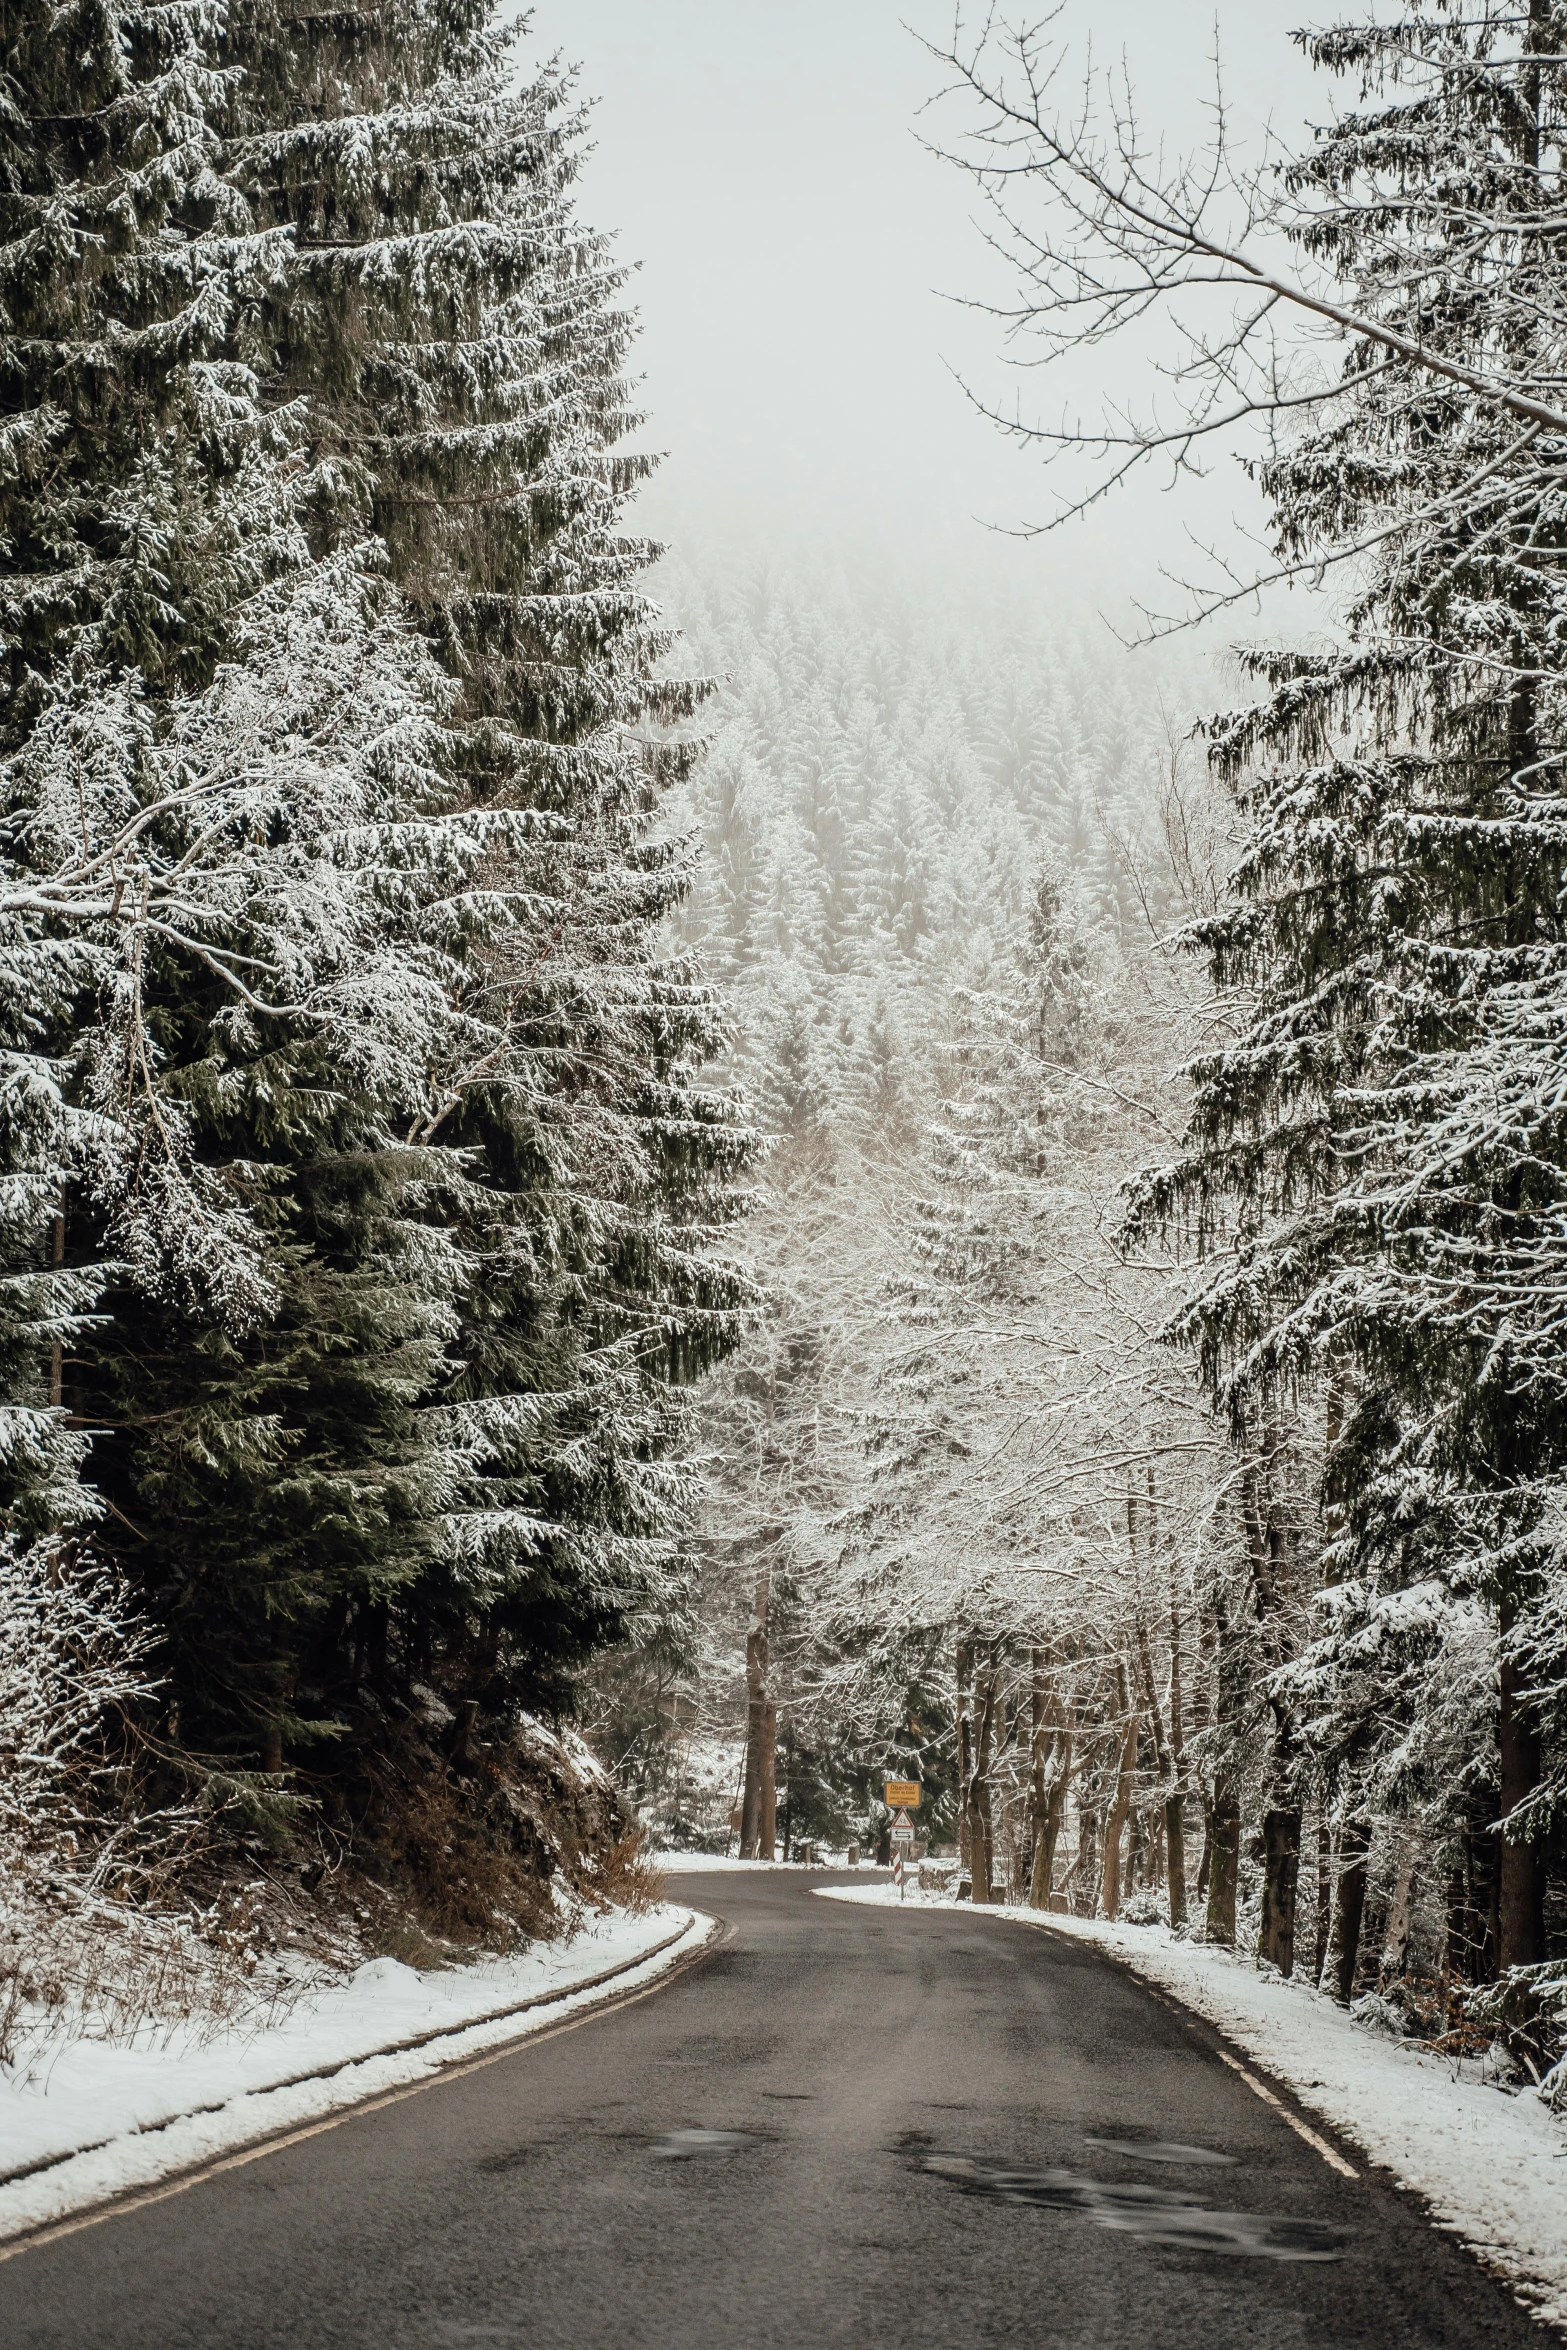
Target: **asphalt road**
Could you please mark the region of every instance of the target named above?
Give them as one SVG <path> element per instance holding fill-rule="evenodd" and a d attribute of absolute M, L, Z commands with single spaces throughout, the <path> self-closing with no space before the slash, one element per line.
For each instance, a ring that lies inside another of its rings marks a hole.
<path fill-rule="evenodd" d="M 11 2350 L 438 2350 L 493 2344 L 532 2350 L 916 2349 L 1013 2343 L 1046 2350 L 1543 2350 L 1545 2338 L 1508 2295 L 1374 2176 L 1340 2177 L 1219 2060 L 1207 2029 L 1171 2010 L 1086 1947 L 1033 1929 L 939 1912 L 922 1917 L 815 1899 L 803 1874 L 674 1877 L 672 1893 L 731 1921 L 730 1943 L 653 1994 L 144 2209 L 122 2213 L 0 2265 L 0 2341 Z"/>

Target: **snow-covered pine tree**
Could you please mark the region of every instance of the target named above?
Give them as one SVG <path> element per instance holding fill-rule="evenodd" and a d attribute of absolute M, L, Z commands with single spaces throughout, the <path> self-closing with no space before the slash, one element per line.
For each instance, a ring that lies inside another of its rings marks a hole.
<path fill-rule="evenodd" d="M 415 0 L 348 18 L 245 4 L 230 9 L 221 63 L 234 72 L 222 172 L 246 197 L 256 231 L 288 235 L 287 268 L 240 322 L 235 348 L 257 362 L 270 401 L 305 403 L 320 543 L 374 533 L 453 688 L 447 736 L 463 805 L 509 814 L 513 835 L 482 877 L 499 919 L 492 940 L 465 948 L 452 999 L 487 1029 L 467 1061 L 431 1070 L 425 1102 L 396 1126 L 401 1147 L 460 1156 L 464 1177 L 430 1189 L 421 1216 L 431 1245 L 461 1252 L 446 1370 L 422 1386 L 423 1433 L 443 1451 L 449 1479 L 407 1533 L 427 1567 L 389 1619 L 374 1573 L 323 1618 L 308 1670 L 320 1690 L 389 1652 L 406 1668 L 439 1648 L 456 1683 L 559 1700 L 571 1664 L 603 1640 L 651 1627 L 679 1605 L 683 1386 L 732 1339 L 747 1291 L 717 1247 L 749 1146 L 729 1097 L 705 1087 L 699 1071 L 718 1040 L 717 1004 L 688 959 L 663 953 L 660 926 L 686 887 L 687 851 L 655 835 L 659 800 L 694 755 L 677 731 L 699 696 L 659 673 L 671 639 L 637 582 L 653 550 L 623 532 L 624 505 L 647 465 L 618 446 L 631 424 L 622 374 L 630 328 L 602 242 L 575 223 L 570 194 L 578 127 L 567 86 L 552 69 L 515 88 L 515 44 L 473 0 Z M 187 1437 L 215 1412 L 249 1417 L 248 1370 L 242 1359 L 164 1403 L 157 1453 L 186 1467 L 198 1456 Z M 257 1459 L 255 1506 L 289 1468 Z M 201 1537 L 181 1534 L 183 1576 L 201 1574 Z M 459 891 L 448 908 L 454 938 L 470 912 Z M 269 1107 L 250 1108 L 264 1156 Z"/>
<path fill-rule="evenodd" d="M 1352 559 L 1358 567 L 1343 640 L 1325 653 L 1286 648 L 1254 656 L 1265 698 L 1216 726 L 1213 752 L 1251 820 L 1233 906 L 1200 933 L 1214 973 L 1242 1012 L 1235 1036 L 1197 1064 L 1191 1156 L 1147 1186 L 1140 1212 L 1185 1215 L 1220 1251 L 1182 1326 L 1244 1439 L 1253 1446 L 1278 1397 L 1311 1375 L 1332 1425 L 1334 1627 L 1321 1668 L 1346 1636 L 1368 1712 L 1344 1700 L 1340 1759 L 1363 1774 L 1395 1685 L 1419 1703 L 1409 1627 L 1424 1619 L 1435 1658 L 1471 1591 L 1492 1608 L 1502 1649 L 1493 1801 L 1509 1822 L 1501 1849 L 1500 1962 L 1526 1964 L 1540 1955 L 1539 1729 L 1521 1680 L 1520 1635 L 1562 1574 L 1541 1525 L 1542 1495 L 1561 1477 L 1567 1426 L 1546 1272 L 1558 1259 L 1567 1141 L 1550 1100 L 1563 976 L 1560 436 L 1517 406 L 1556 397 L 1566 290 L 1558 222 L 1567 14 L 1549 0 L 1523 10 L 1398 11 L 1383 24 L 1345 24 L 1308 42 L 1319 65 L 1360 82 L 1360 99 L 1292 167 L 1296 242 L 1329 265 L 1352 315 L 1402 339 L 1402 350 L 1354 338 L 1337 393 L 1262 469 L 1282 564 Z M 1360 1670 L 1379 1637 L 1387 1641 L 1387 1674 Z"/>
<path fill-rule="evenodd" d="M 8 886 L 58 862 L 55 843 L 28 838 L 39 812 L 15 763 L 54 688 L 83 664 L 107 683 L 133 665 L 158 682 L 203 682 L 235 599 L 274 574 L 293 528 L 286 498 L 253 494 L 278 441 L 257 414 L 248 377 L 225 362 L 224 341 L 240 285 L 265 272 L 274 240 L 244 234 L 241 206 L 211 179 L 211 115 L 222 89 L 203 44 L 216 12 L 102 0 L 66 0 L 59 7 L 8 9 L 0 81 L 0 402 L 5 414 L 0 516 L 6 559 L 0 582 L 0 752 L 11 755 L 0 854 Z M 9 888 L 0 930 L 0 1163 L 6 1173 L 0 1219 L 0 1499 L 12 1523 L 35 1532 L 81 1514 L 84 1440 L 61 1407 L 62 1355 L 100 1282 L 67 1197 L 91 1128 L 66 1071 L 81 1010 L 105 975 L 76 922 L 57 925 Z"/>
<path fill-rule="evenodd" d="M 374 545 L 314 552 L 304 523 L 330 490 L 303 445 L 299 404 L 265 407 L 239 340 L 288 232 L 256 228 L 215 167 L 229 79 L 212 65 L 215 11 L 70 7 L 23 30 L 7 55 L 7 367 L 17 423 L 6 520 L 27 561 L 7 575 L 10 652 L 0 793 L 0 972 L 6 1021 L 6 1450 L 12 1522 L 41 1532 L 93 1511 L 160 1612 L 189 1735 L 277 1758 L 302 1632 L 345 1591 L 404 1580 L 430 1554 L 429 1521 L 452 1480 L 451 1449 L 415 1411 L 444 1369 L 462 1258 L 443 1228 L 404 1213 L 412 1183 L 462 1185 L 451 1149 L 409 1136 L 443 1083 L 503 1042 L 458 973 L 476 926 L 501 939 L 510 901 L 477 882 L 527 828 L 512 810 L 453 809 L 448 683 L 384 582 Z"/>

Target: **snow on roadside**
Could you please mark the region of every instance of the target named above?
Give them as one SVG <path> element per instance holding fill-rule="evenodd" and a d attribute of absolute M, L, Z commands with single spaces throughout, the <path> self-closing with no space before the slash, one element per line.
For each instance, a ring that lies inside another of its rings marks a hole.
<path fill-rule="evenodd" d="M 564 1941 L 470 1966 L 422 1974 L 388 1957 L 369 1962 L 348 1981 L 305 1997 L 275 2027 L 198 2039 L 163 2032 L 120 2043 L 83 2039 L 66 2044 L 38 2077 L 23 2083 L 0 2075 L 0 2244 L 104 2201 L 371 2098 L 433 2077 L 447 2066 L 541 2029 L 657 1978 L 714 1931 L 710 1921 L 687 1908 L 662 1905 L 640 1915 L 613 1911 Z M 541 1996 L 549 2002 L 521 2014 L 495 2013 Z M 433 2032 L 441 2037 L 419 2049 L 393 2046 Z M 614 1980 L 588 1987 L 613 1968 Z"/>
<path fill-rule="evenodd" d="M 1453 2062 L 1369 2032 L 1310 1986 L 1260 1972 L 1248 1959 L 1171 1935 L 1167 1928 L 1118 1925 L 1010 1908 L 984 1909 L 911 1890 L 904 1911 L 960 1909 L 967 1918 L 1020 1924 L 1094 1943 L 1213 2024 L 1406 2187 L 1425 2198 L 1438 2225 L 1455 2234 L 1510 2283 L 1537 2318 L 1567 2329 L 1567 2132 L 1538 2099 L 1458 2077 Z M 899 1901 L 894 1886 L 815 1888 L 820 1897 L 885 1905 Z"/>

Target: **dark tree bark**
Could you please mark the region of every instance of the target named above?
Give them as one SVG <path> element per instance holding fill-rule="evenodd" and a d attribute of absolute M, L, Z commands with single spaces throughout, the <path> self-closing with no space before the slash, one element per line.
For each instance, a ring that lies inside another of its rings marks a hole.
<path fill-rule="evenodd" d="M 1257 1617 L 1267 1666 L 1274 1670 L 1284 1661 L 1287 1641 L 1286 1611 L 1294 1583 L 1295 1545 L 1281 1494 L 1281 1440 L 1270 1412 L 1265 1430 L 1260 1461 L 1248 1468 L 1243 1483 L 1242 1518 L 1245 1527 Z M 1293 1971 L 1301 1818 L 1293 1787 L 1299 1745 L 1294 1718 L 1288 1705 L 1276 1696 L 1272 1701 L 1274 1724 L 1269 1805 L 1263 1821 L 1264 1879 L 1258 1954 L 1288 1975 Z"/>
<path fill-rule="evenodd" d="M 1405 1978 L 1409 1970 L 1416 1875 L 1414 1849 L 1407 1842 L 1400 1851 L 1393 1890 L 1380 1940 L 1379 1979 L 1390 1981 Z"/>
<path fill-rule="evenodd" d="M 1292 1793 L 1296 1755 L 1294 1718 L 1285 1707 L 1276 1705 L 1272 1776 L 1273 1799 L 1263 1820 L 1264 1874 L 1258 1953 L 1288 1977 L 1293 1973 L 1296 1932 L 1302 1812 Z"/>
<path fill-rule="evenodd" d="M 458 1705 L 448 1740 L 447 1752 L 450 1765 L 459 1772 L 466 1771 L 469 1764 L 472 1735 L 477 1722 L 479 1707 L 477 1699 L 468 1698 Z"/>
<path fill-rule="evenodd" d="M 992 1889 L 994 1848 L 990 1780 L 999 1677 L 996 1652 L 992 1649 L 976 1679 L 975 1710 L 972 1738 L 972 1767 L 966 1791 L 971 1898 L 976 1903 L 990 1903 Z"/>
<path fill-rule="evenodd" d="M 1338 1863 L 1329 1951 L 1330 1987 L 1336 2002 L 1347 2007 L 1353 1999 L 1367 1891 L 1367 1868 L 1370 1834 L 1369 1823 L 1360 1815 L 1349 1815 L 1341 1822 L 1338 1840 Z"/>
<path fill-rule="evenodd" d="M 1236 1936 L 1236 1908 L 1240 1835 L 1240 1814 L 1234 1785 L 1226 1777 L 1216 1785 L 1211 1820 L 1205 1929 L 1207 1941 L 1233 1947 Z"/>
<path fill-rule="evenodd" d="M 1331 1833 L 1327 1804 L 1324 1798 L 1318 1813 L 1317 1835 L 1316 1903 L 1314 1927 L 1313 1982 L 1320 1987 L 1327 1959 L 1332 1901 L 1332 1860 Z"/>
<path fill-rule="evenodd" d="M 51 1343 L 49 1377 L 49 1400 L 52 1408 L 59 1409 L 63 1401 L 63 1379 L 64 1357 L 62 1340 L 57 1337 Z M 66 1222 L 63 1210 L 52 1219 L 50 1261 L 54 1269 L 59 1270 L 64 1265 L 66 1240 Z"/>
<path fill-rule="evenodd" d="M 957 1756 L 957 1803 L 960 1871 L 972 1873 L 969 1828 L 968 1790 L 973 1768 L 972 1741 L 972 1644 L 962 1640 L 957 1646 L 955 1659 Z"/>
<path fill-rule="evenodd" d="M 1184 1796 L 1177 1785 L 1165 1799 L 1165 1822 L 1170 1923 L 1173 1927 L 1186 1923 L 1188 1918 L 1188 1904 L 1184 1836 Z"/>
<path fill-rule="evenodd" d="M 1188 1913 L 1185 1838 L 1185 1734 L 1182 1647 L 1184 1629 L 1179 1591 L 1172 1557 L 1170 1581 L 1170 1740 L 1172 1756 L 1172 1782 L 1165 1807 L 1169 1886 L 1169 1914 L 1172 1927 L 1187 1923 Z"/>
<path fill-rule="evenodd" d="M 1264 1817 L 1265 1870 L 1259 1948 L 1259 1956 L 1277 1967 L 1284 1977 L 1292 1976 L 1294 1966 L 1301 1813 L 1293 1808 L 1273 1808 Z"/>
<path fill-rule="evenodd" d="M 1142 1685 L 1142 1696 L 1154 1745 L 1156 1766 L 1163 1793 L 1162 1818 L 1169 1889 L 1169 1913 L 1172 1926 L 1184 1922 L 1186 1913 L 1183 1803 L 1172 1739 L 1167 1737 L 1154 1679 L 1151 1650 L 1146 1627 L 1139 1612 L 1136 1624 L 1137 1653 Z M 1180 1696 L 1178 1650 L 1172 1645 L 1171 1711 L 1173 1739 L 1179 1740 L 1178 1720 Z M 1175 1613 L 1172 1593 L 1172 1636 L 1178 1635 L 1178 1617 Z M 1156 1524 L 1150 1503 L 1150 1526 Z"/>
<path fill-rule="evenodd" d="M 1051 1905 L 1055 1860 L 1071 1766 L 1073 1737 L 1066 1720 L 1049 1651 L 1035 1650 L 1032 1657 L 1031 1848 L 1028 1899 L 1031 1907 L 1048 1911 Z"/>
<path fill-rule="evenodd" d="M 1205 1931 L 1209 1941 L 1234 1947 L 1240 1835 L 1240 1819 L 1233 1750 L 1243 1712 L 1242 1655 L 1226 1602 L 1220 1601 L 1214 1612 L 1214 1727 L 1217 1750 L 1214 1773 Z"/>
<path fill-rule="evenodd" d="M 1460 1844 L 1460 1868 L 1455 1872 L 1456 1894 L 1450 1890 L 1448 1917 L 1448 1969 L 1454 1980 L 1472 1985 L 1494 1979 L 1497 1962 L 1496 1910 L 1498 1837 L 1477 1825 L 1464 1829 Z"/>
<path fill-rule="evenodd" d="M 1093 1914 L 1097 1903 L 1099 1888 L 1100 1819 L 1097 1811 L 1091 1807 L 1079 1811 L 1079 1844 L 1068 1882 L 1073 1886 L 1073 1914 Z"/>
<path fill-rule="evenodd" d="M 1123 1717 L 1118 1740 L 1115 1786 L 1104 1833 L 1101 1905 L 1105 1918 L 1114 1919 L 1118 1914 L 1121 1890 L 1121 1843 L 1130 1804 L 1140 1718 L 1132 1703 L 1124 1663 L 1118 1659 L 1115 1668 L 1118 1706 Z"/>
<path fill-rule="evenodd" d="M 1498 1620 L 1502 1646 L 1498 1724 L 1499 1801 L 1502 1823 L 1498 1891 L 1498 1958 L 1500 1969 L 1535 1964 L 1543 1955 L 1543 1873 L 1534 1846 L 1506 1828 L 1508 1817 L 1537 1789 L 1542 1769 L 1539 1734 L 1524 1702 L 1519 1671 L 1507 1648 L 1517 1616 L 1511 1592 L 1505 1595 Z"/>
<path fill-rule="evenodd" d="M 776 1814 L 776 1709 L 769 1690 L 770 1571 L 764 1567 L 756 1584 L 754 1612 L 746 1643 L 747 1733 L 740 1852 L 741 1858 L 772 1860 L 775 1856 Z"/>
<path fill-rule="evenodd" d="M 390 1622 L 390 1608 L 385 1601 L 367 1604 L 365 1615 L 365 1651 L 367 1675 L 373 1687 L 380 1689 L 386 1687 L 388 1680 L 388 1657 Z M 494 1674 L 493 1654 L 488 1671 L 481 1676 L 486 1683 Z"/>
<path fill-rule="evenodd" d="M 1218 1670 L 1218 1628 L 1216 1614 L 1209 1612 L 1203 1616 L 1199 1632 L 1192 1714 L 1194 1732 L 1200 1736 L 1212 1726 L 1216 1709 Z M 1203 1826 L 1203 1840 L 1195 1891 L 1199 1902 L 1205 1902 L 1210 1888 L 1213 1846 L 1213 1809 L 1211 1788 L 1199 1783 Z"/>

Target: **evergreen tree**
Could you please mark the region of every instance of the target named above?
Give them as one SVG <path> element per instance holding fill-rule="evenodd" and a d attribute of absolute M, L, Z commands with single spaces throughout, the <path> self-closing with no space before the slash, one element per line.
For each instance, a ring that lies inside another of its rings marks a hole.
<path fill-rule="evenodd" d="M 492 1675 L 500 1638 L 535 1696 L 596 1643 L 679 1610 L 682 1387 L 732 1332 L 744 1289 L 711 1251 L 747 1147 L 730 1102 L 700 1085 L 718 1009 L 689 960 L 660 953 L 659 928 L 685 886 L 686 853 L 651 836 L 660 792 L 691 755 L 652 738 L 695 706 L 692 688 L 653 682 L 670 638 L 632 583 L 649 551 L 619 533 L 638 463 L 611 453 L 627 424 L 613 273 L 569 218 L 571 129 L 553 76 L 515 96 L 483 9 L 416 9 L 286 25 L 266 12 L 84 8 L 11 42 L 7 156 L 12 548 L 0 956 L 8 1030 L 4 1462 L 14 1502 L 43 1528 L 95 1509 L 164 1623 L 185 1737 L 280 1765 L 289 1744 L 329 1735 L 334 1690 L 386 1657 L 392 1600 L 407 1665 L 442 1627 Z"/>
<path fill-rule="evenodd" d="M 99 1293 L 101 1274 L 75 1226 L 69 1191 L 102 1139 L 74 1066 L 107 966 L 81 928 L 82 896 L 115 894 L 89 866 L 105 843 L 97 794 L 106 768 L 135 761 L 137 719 L 122 708 L 128 738 L 117 744 L 101 721 L 133 670 L 151 684 L 200 686 L 210 675 L 233 606 L 299 557 L 298 525 L 279 473 L 289 445 L 287 422 L 262 416 L 249 370 L 232 364 L 225 342 L 241 294 L 270 268 L 277 240 L 249 233 L 243 206 L 212 175 L 222 83 L 207 48 L 218 17 L 206 9 L 70 0 L 58 9 L 6 8 L 0 92 L 0 400 L 5 416 L 0 518 L 7 561 L 0 579 L 0 752 L 9 755 L 0 857 L 0 1163 L 6 1174 L 0 1220 L 0 1496 L 17 1523 L 37 1532 L 78 1518 L 91 1504 L 76 1478 L 86 1446 L 62 1405 L 63 1354 Z M 75 915 L 57 923 L 30 885 L 43 873 L 59 880 L 62 824 L 79 842 Z M 67 780 L 66 804 L 40 805 L 30 730 L 54 728 L 56 781 Z M 60 778 L 61 724 L 79 733 L 72 777 Z"/>
<path fill-rule="evenodd" d="M 1198 934 L 1240 1017 L 1235 1038 L 1197 1064 L 1192 1157 L 1148 1186 L 1143 1207 L 1190 1216 L 1215 1253 L 1213 1269 L 1181 1325 L 1244 1441 L 1255 1446 L 1282 1396 L 1311 1373 L 1322 1382 L 1332 1437 L 1334 1638 L 1369 1712 L 1340 1742 L 1346 1753 L 1385 1728 L 1386 1687 L 1357 1669 L 1383 1637 L 1391 1682 L 1413 1689 L 1407 1658 L 1412 1593 L 1438 1648 L 1475 1591 L 1500 1626 L 1501 1959 L 1540 1956 L 1539 1730 L 1521 1686 L 1519 1638 L 1560 1575 L 1540 1517 L 1567 1443 L 1550 1299 L 1567 1143 L 1549 1098 L 1563 965 L 1559 462 L 1476 373 L 1516 398 L 1558 381 L 1563 12 L 1534 0 L 1525 17 L 1493 9 L 1340 27 L 1308 44 L 1320 65 L 1360 80 L 1362 98 L 1291 169 L 1297 241 L 1329 263 L 1354 315 L 1403 340 L 1403 353 L 1355 342 L 1336 398 L 1262 469 L 1284 564 L 1356 557 L 1361 567 L 1344 640 L 1329 651 L 1259 653 L 1263 701 L 1218 724 L 1213 753 L 1251 822 L 1233 905 Z"/>
<path fill-rule="evenodd" d="M 682 1388 L 733 1333 L 745 1288 L 712 1251 L 748 1147 L 731 1103 L 699 1080 L 718 1033 L 716 1003 L 687 959 L 662 955 L 659 928 L 685 887 L 686 852 L 652 837 L 659 796 L 692 752 L 658 734 L 694 709 L 694 689 L 656 679 L 670 637 L 634 584 L 650 550 L 621 535 L 621 511 L 644 466 L 614 449 L 630 422 L 619 370 L 629 331 L 602 248 L 570 216 L 573 126 L 556 76 L 511 89 L 511 47 L 473 7 L 404 7 L 350 20 L 231 9 L 223 41 L 220 175 L 281 265 L 231 319 L 233 359 L 254 369 L 268 413 L 297 421 L 306 460 L 302 505 L 317 552 L 377 547 L 446 679 L 441 758 L 448 799 L 484 856 L 447 858 L 438 888 L 403 887 L 401 948 L 444 1007 L 427 1036 L 387 1037 L 386 1068 L 215 1022 L 199 988 L 182 991 L 169 1050 L 213 1152 L 247 1167 L 278 1299 L 254 1329 L 121 1316 L 98 1344 L 90 1399 L 113 1429 L 94 1464 L 180 1643 L 190 1734 L 259 1751 L 270 1765 L 340 1713 L 356 1682 L 442 1656 L 459 1685 L 563 1702 L 569 1668 L 602 1641 L 652 1627 L 679 1604 Z"/>

